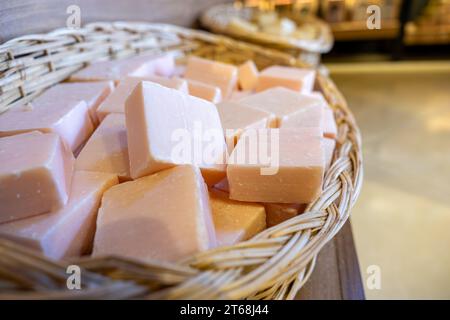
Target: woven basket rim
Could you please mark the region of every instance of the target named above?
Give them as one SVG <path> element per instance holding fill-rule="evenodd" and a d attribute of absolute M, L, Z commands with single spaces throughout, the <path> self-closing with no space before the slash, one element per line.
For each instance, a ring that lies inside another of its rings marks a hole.
<path fill-rule="evenodd" d="M 334 111 L 338 127 L 337 145 L 332 165 L 325 175 L 323 192 L 317 200 L 309 205 L 304 213 L 278 225 L 265 230 L 248 241 L 203 252 L 177 264 L 156 262 L 147 264 L 119 257 L 85 258 L 76 261 L 83 269 L 90 287 L 82 293 L 65 290 L 65 273 L 61 271 L 66 262 L 54 262 L 16 243 L 0 239 L 0 281 L 11 281 L 24 291 L 0 293 L 0 298 L 22 297 L 43 298 L 118 298 L 189 298 L 193 299 L 208 298 L 292 299 L 308 278 L 313 269 L 317 253 L 339 230 L 347 219 L 361 189 L 362 175 L 361 137 L 357 124 L 342 95 L 328 76 L 317 73 L 317 83 Z M 63 80 L 89 62 L 148 52 L 160 53 L 170 51 L 218 58 L 220 53 L 241 59 L 250 56 L 259 61 L 304 67 L 303 62 L 286 54 L 231 39 L 226 37 L 166 24 L 118 22 L 108 23 L 91 23 L 80 30 L 56 30 L 44 35 L 32 35 L 13 39 L 0 46 L 0 108 L 6 109 L 12 105 L 22 104 L 28 101 L 48 87 Z M 48 287 L 49 277 L 61 286 L 54 290 L 55 283 Z M 28 279 L 31 271 L 33 280 Z M 42 80 L 39 85 L 32 85 Z"/>

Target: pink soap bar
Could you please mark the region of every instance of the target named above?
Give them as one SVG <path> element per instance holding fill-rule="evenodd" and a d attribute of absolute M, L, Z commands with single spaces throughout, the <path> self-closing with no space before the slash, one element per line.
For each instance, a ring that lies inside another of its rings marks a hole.
<path fill-rule="evenodd" d="M 255 91 L 262 91 L 270 88 L 279 86 L 283 87 L 302 93 L 311 93 L 313 89 L 315 80 L 315 71 L 311 69 L 303 69 L 291 67 L 279 66 L 272 66 L 267 68 L 260 72 L 259 77 L 258 84 Z"/>
<path fill-rule="evenodd" d="M 230 97 L 229 101 L 238 101 L 240 99 L 248 96 L 254 94 L 254 92 L 252 91 L 242 91 L 236 90 L 234 91 L 233 91 Z"/>
<path fill-rule="evenodd" d="M 321 107 L 321 100 L 315 97 L 298 93 L 288 89 L 280 87 L 276 87 L 243 98 L 237 101 L 237 103 L 250 107 L 265 111 L 273 114 L 275 118 L 273 126 L 280 127 L 283 122 L 297 113 L 304 112 L 310 108 L 317 107 L 317 108 Z"/>
<path fill-rule="evenodd" d="M 70 76 L 70 81 L 92 81 L 113 80 L 117 82 L 126 77 L 130 76 L 145 77 L 157 75 L 164 76 L 170 76 L 173 72 L 175 66 L 173 56 L 169 54 L 161 56 L 156 56 L 153 54 L 144 54 L 124 59 L 96 62 Z"/>
<path fill-rule="evenodd" d="M 92 246 L 96 224 L 97 211 L 100 205 L 101 197 L 105 190 L 118 183 L 116 176 L 111 174 L 77 171 L 74 174 L 69 201 L 64 207 L 58 210 L 36 216 L 7 223 L 0 224 L 0 236 L 12 239 L 31 247 L 39 250 L 46 256 L 53 259 L 59 259 L 80 256 L 89 252 Z"/>
<path fill-rule="evenodd" d="M 300 101 L 303 108 L 301 108 L 297 111 L 281 119 L 280 124 L 280 128 L 292 128 L 313 127 L 320 128 L 323 132 L 324 128 L 324 109 L 321 105 L 320 99 L 316 99 L 313 97 L 306 97 Z"/>
<path fill-rule="evenodd" d="M 306 204 L 294 204 L 272 203 L 264 204 L 266 212 L 266 217 L 267 227 L 271 227 L 279 224 L 296 216 L 304 211 L 306 207 Z"/>
<path fill-rule="evenodd" d="M 133 179 L 181 164 L 193 164 L 199 166 L 208 185 L 214 184 L 225 177 L 225 164 L 226 146 L 220 119 L 215 105 L 209 102 L 151 82 L 141 82 L 127 99 L 125 110 L 131 175 Z M 204 138 L 208 134 L 208 139 Z"/>
<path fill-rule="evenodd" d="M 253 61 L 250 60 L 239 66 L 238 71 L 238 75 L 239 87 L 243 90 L 251 90 L 255 89 L 258 83 L 258 78 L 259 76 L 258 71 Z"/>
<path fill-rule="evenodd" d="M 75 166 L 76 170 L 81 170 L 99 172 L 112 173 L 118 176 L 120 181 L 124 181 L 131 180 L 129 165 L 128 149 L 126 127 L 124 114 L 109 114 L 103 121 L 87 142 L 76 159 Z"/>
<path fill-rule="evenodd" d="M 271 203 L 311 203 L 321 194 L 325 161 L 322 134 L 320 128 L 309 128 L 287 129 L 269 129 L 247 130 L 240 138 L 228 161 L 227 174 L 230 191 L 230 198 L 235 200 Z"/>
<path fill-rule="evenodd" d="M 75 101 L 70 99 L 66 99 L 64 92 L 55 92 L 53 91 L 48 94 L 45 92 L 26 106 L 17 106 L 0 115 L 0 137 L 9 136 L 17 134 L 36 130 L 45 133 L 54 132 L 60 135 L 64 142 L 74 151 L 90 136 L 94 129 L 93 125 L 86 102 L 82 100 Z"/>
<path fill-rule="evenodd" d="M 9 137 L 0 138 L 0 223 L 43 213 L 61 208 L 67 203 L 72 177 L 74 162 L 72 153 L 55 133 L 44 134 L 37 132 L 30 132 Z"/>
<path fill-rule="evenodd" d="M 330 166 L 332 162 L 335 148 L 336 146 L 336 141 L 333 139 L 328 138 L 324 138 L 324 149 L 325 163 L 325 167 L 327 170 Z"/>
<path fill-rule="evenodd" d="M 202 99 L 209 101 L 213 103 L 218 103 L 222 100 L 222 96 L 220 88 L 215 86 L 211 85 L 198 81 L 192 80 L 188 80 L 188 82 L 189 94 Z"/>
<path fill-rule="evenodd" d="M 93 83 L 80 82 L 68 83 L 61 83 L 52 87 L 45 92 L 46 99 L 52 98 L 56 101 L 61 101 L 62 98 L 66 102 L 70 100 L 76 102 L 82 100 L 86 102 L 92 122 L 97 125 L 99 121 L 96 112 L 99 106 L 114 89 L 114 83 L 111 81 L 101 81 Z"/>
<path fill-rule="evenodd" d="M 186 81 L 182 79 L 178 78 L 166 78 L 154 76 L 142 78 L 143 77 L 127 77 L 121 80 L 114 92 L 101 104 L 97 111 L 98 118 L 102 121 L 108 114 L 115 113 L 124 113 L 125 106 L 125 102 L 128 97 L 139 82 L 144 81 L 149 81 L 157 83 L 166 87 L 176 89 L 182 91 L 180 92 L 188 93 L 188 89 Z"/>
<path fill-rule="evenodd" d="M 189 56 L 188 59 L 185 74 L 186 79 L 194 80 L 209 84 L 220 88 L 223 100 L 229 97 L 233 89 L 237 87 L 238 68 L 232 65 L 210 60 L 205 59 L 193 56 Z"/>
<path fill-rule="evenodd" d="M 214 247 L 217 243 L 212 218 L 207 189 L 200 172 L 196 167 L 186 165 L 172 168 L 132 181 L 123 183 L 110 189 L 104 194 L 97 221 L 97 231 L 95 236 L 93 256 L 113 255 L 124 256 L 143 261 L 150 262 L 154 260 L 175 261 L 191 256 L 196 253 Z"/>
<path fill-rule="evenodd" d="M 325 137 L 335 139 L 337 135 L 337 127 L 334 116 L 333 110 L 330 108 L 324 108 L 324 135 Z"/>

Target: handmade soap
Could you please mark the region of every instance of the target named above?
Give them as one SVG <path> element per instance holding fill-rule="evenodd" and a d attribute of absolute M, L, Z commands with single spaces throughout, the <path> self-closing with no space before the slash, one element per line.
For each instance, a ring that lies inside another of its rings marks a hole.
<path fill-rule="evenodd" d="M 313 127 L 320 128 L 323 133 L 324 127 L 324 108 L 318 103 L 309 99 L 306 99 L 302 101 L 304 104 L 304 108 L 281 119 L 280 124 L 280 128 L 296 128 Z"/>
<path fill-rule="evenodd" d="M 186 81 L 182 79 L 176 78 L 166 78 L 154 76 L 144 78 L 140 77 L 128 77 L 121 80 L 114 92 L 101 104 L 97 111 L 98 118 L 102 121 L 106 115 L 113 113 L 124 113 L 125 103 L 126 100 L 138 83 L 142 81 L 149 81 L 157 83 L 163 86 L 179 90 L 185 93 L 188 93 L 188 89 Z"/>
<path fill-rule="evenodd" d="M 238 79 L 239 87 L 243 90 L 252 90 L 256 88 L 258 81 L 258 71 L 253 61 L 249 60 L 243 64 L 239 66 L 238 71 Z"/>
<path fill-rule="evenodd" d="M 266 203 L 264 205 L 266 212 L 266 217 L 267 227 L 271 227 L 279 224 L 287 220 L 296 216 L 300 213 L 303 212 L 306 207 L 306 204 L 294 204 L 272 203 Z"/>
<path fill-rule="evenodd" d="M 94 243 L 93 255 L 118 255 L 149 262 L 155 260 L 174 261 L 188 257 L 200 251 L 206 250 L 216 245 L 216 239 L 208 196 L 208 191 L 198 168 L 188 165 L 184 165 L 169 169 L 132 181 L 123 183 L 113 187 L 104 194 L 98 216 L 96 233 Z"/>
<path fill-rule="evenodd" d="M 229 199 L 228 193 L 223 192 L 216 190 L 211 190 L 209 193 L 211 207 L 217 240 L 218 246 L 231 245 L 249 239 L 266 228 L 266 213 L 263 205 L 255 203 L 237 201 Z"/>
<path fill-rule="evenodd" d="M 130 76 L 141 77 L 145 77 L 157 75 L 164 76 L 170 76 L 173 72 L 175 66 L 173 56 L 169 54 L 161 56 L 156 56 L 152 54 L 145 54 L 124 59 L 96 62 L 77 72 L 70 77 L 70 81 L 92 81 L 113 80 L 117 83 L 124 78 Z"/>
<path fill-rule="evenodd" d="M 187 61 L 185 76 L 186 79 L 194 80 L 216 86 L 221 89 L 222 98 L 227 99 L 232 91 L 237 86 L 238 68 L 232 65 L 210 60 L 205 59 L 193 56 L 190 56 Z"/>
<path fill-rule="evenodd" d="M 82 100 L 75 101 L 64 98 L 63 94 L 56 100 L 53 93 L 47 95 L 44 91 L 44 93 L 27 105 L 14 107 L 6 112 L 0 114 L 0 137 L 9 136 L 17 134 L 36 130 L 45 133 L 53 132 L 58 134 L 73 152 L 90 136 L 94 129 L 92 121 L 88 111 L 86 102 Z"/>
<path fill-rule="evenodd" d="M 74 162 L 73 154 L 65 145 L 57 135 L 53 133 L 43 134 L 39 132 L 31 132 L 8 137 L 0 138 L 0 223 L 43 213 L 61 208 L 67 203 L 72 177 Z"/>
<path fill-rule="evenodd" d="M 325 137 L 335 139 L 337 135 L 337 127 L 334 116 L 333 110 L 330 108 L 324 108 L 324 135 Z"/>
<path fill-rule="evenodd" d="M 230 198 L 242 201 L 250 201 L 272 203 L 308 203 L 316 199 L 321 193 L 325 161 L 321 130 L 316 128 L 285 129 L 262 129 L 247 131 L 240 138 L 228 161 L 227 174 L 230 191 Z"/>
<path fill-rule="evenodd" d="M 125 109 L 131 175 L 133 179 L 181 164 L 193 164 L 200 167 L 207 183 L 211 185 L 223 179 L 225 175 L 225 164 L 226 146 L 220 119 L 216 107 L 212 103 L 151 82 L 141 82 L 127 99 Z"/>
<path fill-rule="evenodd" d="M 236 90 L 234 91 L 233 91 L 229 99 L 229 101 L 238 101 L 240 99 L 253 94 L 253 91 L 242 91 Z"/>
<path fill-rule="evenodd" d="M 229 186 L 227 178 L 225 178 L 223 179 L 213 186 L 213 188 L 224 192 L 229 193 Z"/>
<path fill-rule="evenodd" d="M 323 140 L 324 148 L 325 164 L 325 168 L 328 169 L 330 166 L 333 158 L 334 152 L 336 145 L 336 141 L 333 139 L 328 138 L 324 138 Z"/>
<path fill-rule="evenodd" d="M 99 121 L 96 112 L 99 106 L 111 93 L 114 89 L 114 83 L 111 81 L 98 81 L 100 82 L 88 83 L 84 82 L 62 83 L 56 85 L 47 90 L 45 93 L 46 99 L 54 99 L 54 101 L 72 101 L 76 102 L 81 100 L 85 100 L 92 121 L 96 126 Z"/>
<path fill-rule="evenodd" d="M 283 122 L 293 115 L 299 112 L 305 112 L 307 109 L 321 106 L 320 100 L 311 96 L 298 93 L 288 89 L 280 87 L 276 87 L 243 98 L 238 100 L 237 103 L 271 113 L 275 115 L 276 121 L 273 126 L 280 127 Z"/>
<path fill-rule="evenodd" d="M 312 92 L 314 86 L 315 76 L 315 71 L 311 69 L 303 69 L 291 67 L 279 66 L 271 66 L 261 71 L 259 75 L 258 85 L 257 83 L 256 91 L 262 91 L 270 88 L 279 86 L 283 87 L 302 93 L 308 93 Z"/>
<path fill-rule="evenodd" d="M 189 94 L 199 98 L 207 100 L 213 103 L 218 103 L 222 100 L 222 96 L 221 91 L 219 87 L 198 81 L 192 80 L 188 80 L 188 82 Z"/>
<path fill-rule="evenodd" d="M 247 107 L 235 102 L 227 101 L 229 102 L 223 102 L 216 105 L 225 134 L 227 141 L 233 141 L 234 145 L 244 130 L 248 129 L 267 128 L 272 124 L 273 114 L 265 111 Z"/>
<path fill-rule="evenodd" d="M 87 142 L 76 159 L 75 166 L 76 170 L 94 171 L 97 172 L 112 173 L 118 176 L 120 181 L 126 181 L 131 179 L 129 167 L 129 163 L 127 139 L 127 135 L 125 121 L 125 114 L 109 114 L 103 121 Z"/>
<path fill-rule="evenodd" d="M 12 239 L 31 247 L 39 250 L 46 256 L 53 259 L 60 259 L 80 256 L 87 253 L 91 250 L 96 226 L 97 211 L 100 205 L 101 197 L 105 190 L 118 183 L 117 177 L 112 174 L 80 171 L 76 171 L 73 176 L 72 186 L 68 203 L 61 209 L 40 215 L 11 222 L 0 224 L 0 236 Z"/>

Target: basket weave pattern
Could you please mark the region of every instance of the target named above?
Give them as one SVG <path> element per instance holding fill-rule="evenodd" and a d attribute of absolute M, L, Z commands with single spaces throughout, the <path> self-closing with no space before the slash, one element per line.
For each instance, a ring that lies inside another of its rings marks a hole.
<path fill-rule="evenodd" d="M 198 254 L 176 264 L 164 263 L 145 264 L 118 257 L 100 258 L 85 258 L 70 262 L 66 261 L 54 262 L 18 244 L 5 240 L 0 240 L 0 298 L 120 298 L 193 299 L 293 299 L 313 271 L 316 256 L 321 249 L 340 229 L 347 219 L 361 189 L 362 179 L 361 139 L 358 127 L 344 99 L 332 81 L 328 77 L 318 74 L 316 82 L 333 109 L 338 127 L 337 144 L 331 168 L 325 173 L 323 192 L 317 200 L 309 205 L 304 213 L 258 234 L 250 240 L 231 246 L 221 247 Z M 165 51 L 175 52 L 181 58 L 191 54 L 235 64 L 251 59 L 261 68 L 274 64 L 305 67 L 304 63 L 284 53 L 233 40 L 225 37 L 169 25 L 138 23 L 94 23 L 77 30 L 58 30 L 45 35 L 31 35 L 9 41 L 0 46 L 0 112 L 28 102 L 48 87 L 61 81 L 90 62 L 134 55 L 144 51 L 159 54 Z M 83 290 L 68 291 L 66 285 L 66 267 L 73 262 L 82 268 Z"/>

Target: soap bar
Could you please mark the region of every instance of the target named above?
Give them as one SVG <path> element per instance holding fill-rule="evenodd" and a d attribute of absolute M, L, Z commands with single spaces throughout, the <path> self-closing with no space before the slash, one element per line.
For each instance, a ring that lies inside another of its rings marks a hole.
<path fill-rule="evenodd" d="M 193 56 L 190 56 L 187 61 L 185 76 L 186 79 L 194 80 L 216 86 L 221 89 L 222 98 L 227 99 L 232 91 L 237 86 L 238 68 L 232 65 L 210 60 L 205 59 Z"/>
<path fill-rule="evenodd" d="M 73 174 L 73 180 L 69 200 L 67 204 L 62 208 L 51 212 L 28 218 L 2 224 L 0 224 L 0 236 L 8 238 L 36 249 L 40 251 L 46 256 L 50 258 L 59 260 L 65 258 L 78 257 L 91 251 L 96 224 L 97 211 L 100 205 L 101 197 L 105 190 L 118 183 L 117 177 L 112 174 L 78 171 Z"/>
<path fill-rule="evenodd" d="M 83 69 L 75 73 L 70 77 L 70 81 L 92 81 L 113 80 L 117 83 L 124 78 L 130 76 L 141 77 L 145 77 L 157 75 L 164 76 L 169 76 L 173 73 L 175 66 L 173 56 L 169 54 L 161 56 L 156 56 L 153 54 L 145 54 L 124 59 L 107 61 L 95 62 Z"/>
<path fill-rule="evenodd" d="M 254 94 L 254 92 L 252 91 L 246 90 L 248 91 L 242 91 L 236 90 L 234 91 L 233 91 L 229 99 L 229 101 L 238 101 L 240 99 L 248 96 Z"/>
<path fill-rule="evenodd" d="M 92 121 L 88 111 L 86 102 L 82 100 L 74 101 L 66 98 L 62 94 L 57 100 L 54 93 L 48 94 L 45 92 L 26 106 L 18 106 L 0 114 L 0 137 L 9 136 L 17 134 L 36 130 L 45 133 L 53 132 L 58 134 L 73 152 L 90 136 L 94 129 Z"/>
<path fill-rule="evenodd" d="M 266 212 L 266 217 L 267 227 L 271 227 L 279 224 L 294 217 L 303 212 L 306 207 L 306 204 L 294 204 L 272 203 L 266 203 L 264 205 Z"/>
<path fill-rule="evenodd" d="M 126 100 L 138 83 L 142 81 L 149 81 L 157 83 L 163 86 L 179 90 L 185 93 L 188 93 L 188 89 L 186 81 L 182 79 L 176 78 L 166 78 L 154 76 L 144 78 L 140 77 L 128 77 L 121 80 L 114 92 L 101 104 L 97 111 L 98 118 L 102 121 L 108 114 L 115 113 L 124 113 L 125 103 Z"/>
<path fill-rule="evenodd" d="M 111 93 L 114 89 L 114 83 L 111 81 L 101 81 L 93 83 L 80 82 L 66 83 L 61 83 L 52 87 L 45 92 L 46 99 L 54 99 L 54 101 L 72 101 L 77 102 L 81 100 L 85 100 L 92 121 L 94 125 L 97 125 L 99 121 L 96 112 L 99 106 Z"/>
<path fill-rule="evenodd" d="M 76 170 L 80 170 L 109 173 L 112 173 L 118 176 L 120 181 L 124 181 L 131 180 L 129 165 L 127 135 L 124 114 L 109 114 L 103 121 L 87 142 L 76 159 L 75 166 Z"/>
<path fill-rule="evenodd" d="M 274 114 L 276 118 L 276 122 L 273 126 L 280 127 L 284 121 L 285 121 L 294 114 L 298 112 L 304 112 L 306 108 L 318 107 L 322 106 L 320 100 L 314 97 L 298 93 L 288 89 L 280 87 L 276 87 L 243 98 L 237 101 L 237 103 Z"/>
<path fill-rule="evenodd" d="M 337 135 L 337 127 L 334 116 L 333 110 L 330 108 L 324 108 L 324 135 L 325 137 L 335 139 Z"/>
<path fill-rule="evenodd" d="M 158 172 L 158 173 L 112 187 L 104 194 L 97 221 L 97 231 L 95 236 L 93 256 L 106 255 L 118 255 L 149 262 L 154 260 L 175 261 L 191 256 L 198 252 L 212 248 L 217 244 L 208 196 L 208 191 L 198 168 L 188 165 L 184 165 Z"/>
<path fill-rule="evenodd" d="M 65 145 L 57 135 L 53 133 L 43 134 L 39 132 L 31 132 L 8 137 L 0 138 L 0 223 L 27 217 L 59 209 L 67 203 L 71 184 L 74 162 L 73 154 Z"/>
<path fill-rule="evenodd" d="M 321 194 L 325 161 L 321 130 L 316 128 L 285 129 L 269 129 L 247 130 L 240 138 L 228 161 L 227 174 L 230 191 L 230 198 L 235 200 L 271 203 L 308 203 L 313 201 Z"/>
<path fill-rule="evenodd" d="M 266 225 L 266 213 L 263 205 L 256 203 L 235 201 L 230 199 L 227 193 L 216 190 L 211 190 L 209 193 L 212 212 L 218 245 L 221 246 L 228 245 L 232 245 L 242 241 L 248 240 L 258 233 L 265 229 Z"/>
<path fill-rule="evenodd" d="M 280 124 L 280 128 L 295 128 L 314 127 L 319 128 L 324 132 L 324 121 L 325 123 L 324 114 L 325 112 L 319 101 L 313 101 L 316 99 L 311 99 L 306 99 L 302 100 L 304 107 L 297 112 L 291 114 L 281 119 Z"/>
<path fill-rule="evenodd" d="M 265 111 L 247 107 L 235 102 L 228 101 L 217 104 L 217 108 L 223 128 L 225 131 L 225 135 L 227 142 L 232 141 L 234 145 L 237 141 L 244 130 L 248 129 L 267 128 L 272 124 L 273 114 Z"/>
<path fill-rule="evenodd" d="M 334 152 L 336 145 L 336 141 L 333 139 L 328 138 L 324 138 L 324 149 L 325 163 L 325 167 L 327 170 L 330 166 L 333 159 Z"/>
<path fill-rule="evenodd" d="M 225 177 L 225 166 L 226 146 L 220 119 L 216 107 L 212 103 L 151 82 L 141 82 L 127 99 L 125 110 L 131 175 L 133 179 L 181 164 L 193 164 L 200 167 L 208 185 L 216 183 Z"/>
<path fill-rule="evenodd" d="M 259 77 L 258 84 L 255 91 L 262 91 L 270 88 L 279 86 L 287 88 L 296 91 L 300 93 L 311 93 L 313 89 L 315 80 L 315 71 L 311 69 L 303 69 L 291 67 L 279 66 L 272 66 L 265 69 L 260 72 Z"/>
<path fill-rule="evenodd" d="M 220 88 L 216 86 L 211 85 L 198 81 L 192 80 L 188 80 L 188 82 L 189 94 L 199 98 L 207 100 L 215 104 L 220 102 L 222 100 L 222 96 Z"/>
<path fill-rule="evenodd" d="M 239 66 L 238 71 L 238 79 L 239 85 L 242 90 L 251 90 L 255 89 L 258 83 L 258 75 L 259 77 L 258 71 L 253 61 L 249 60 L 243 64 Z"/>

